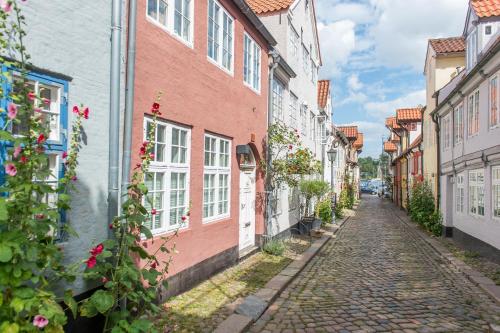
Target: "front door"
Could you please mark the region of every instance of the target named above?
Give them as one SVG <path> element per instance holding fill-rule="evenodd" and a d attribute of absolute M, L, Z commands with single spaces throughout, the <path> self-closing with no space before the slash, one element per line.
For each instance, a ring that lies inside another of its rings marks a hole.
<path fill-rule="evenodd" d="M 251 170 L 240 170 L 240 197 L 239 234 L 239 249 L 241 250 L 255 245 L 255 209 L 256 183 L 255 167 Z"/>

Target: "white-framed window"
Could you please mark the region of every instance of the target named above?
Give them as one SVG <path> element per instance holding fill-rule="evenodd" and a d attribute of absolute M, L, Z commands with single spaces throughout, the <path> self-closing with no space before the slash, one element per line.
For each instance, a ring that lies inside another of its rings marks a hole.
<path fill-rule="evenodd" d="M 456 212 L 459 213 L 464 213 L 464 196 L 465 190 L 464 185 L 464 174 L 460 174 L 456 176 L 456 185 L 455 202 Z"/>
<path fill-rule="evenodd" d="M 203 222 L 209 222 L 229 217 L 230 215 L 230 183 L 231 163 L 230 159 L 231 145 L 230 141 L 214 135 L 205 134 L 204 143 L 204 169 L 203 192 Z"/>
<path fill-rule="evenodd" d="M 309 52 L 306 46 L 302 44 L 303 67 L 304 71 L 307 75 L 310 71 L 310 65 L 309 63 L 310 59 Z"/>
<path fill-rule="evenodd" d="M 315 138 L 315 116 L 313 112 L 311 111 L 309 115 L 309 133 L 311 140 L 314 140 Z"/>
<path fill-rule="evenodd" d="M 253 89 L 258 92 L 260 91 L 261 81 L 261 49 L 258 45 L 249 35 L 245 33 L 244 36 L 244 82 Z"/>
<path fill-rule="evenodd" d="M 313 60 L 311 58 L 311 79 L 312 83 L 316 84 L 317 78 L 317 68 Z"/>
<path fill-rule="evenodd" d="M 484 200 L 484 170 L 470 170 L 469 173 L 469 214 L 477 216 L 484 216 L 485 211 Z"/>
<path fill-rule="evenodd" d="M 299 35 L 292 25 L 290 21 L 289 23 L 289 28 L 290 32 L 289 41 L 290 57 L 297 59 L 299 58 Z"/>
<path fill-rule="evenodd" d="M 496 76 L 490 80 L 489 99 L 489 103 L 490 127 L 494 127 L 499 125 L 500 123 L 500 113 L 498 95 L 498 76 Z"/>
<path fill-rule="evenodd" d="M 289 109 L 290 123 L 290 127 L 295 128 L 293 129 L 298 129 L 297 119 L 298 107 L 298 97 L 290 91 L 290 102 Z"/>
<path fill-rule="evenodd" d="M 478 50 L 478 40 L 477 35 L 478 37 L 477 29 L 474 29 L 467 37 L 467 69 L 469 70 L 474 67 L 475 63 L 476 65 Z"/>
<path fill-rule="evenodd" d="M 450 148 L 451 144 L 451 115 L 448 114 L 448 115 L 443 118 L 442 125 L 442 142 L 443 150 L 446 150 Z"/>
<path fill-rule="evenodd" d="M 301 132 L 303 136 L 307 135 L 307 108 L 306 106 L 302 104 L 300 110 Z"/>
<path fill-rule="evenodd" d="M 208 57 L 221 67 L 230 72 L 231 74 L 233 71 L 233 67 L 234 57 L 233 53 L 234 47 L 234 18 L 215 0 L 208 0 Z"/>
<path fill-rule="evenodd" d="M 192 45 L 192 35 L 193 27 L 192 29 L 193 21 L 194 1 L 190 0 L 147 0 L 147 17 L 161 27 L 190 45 Z"/>
<path fill-rule="evenodd" d="M 492 214 L 494 218 L 500 218 L 500 166 L 493 166 L 492 169 Z"/>
<path fill-rule="evenodd" d="M 33 80 L 29 80 L 27 83 L 29 90 L 35 93 L 35 95 L 39 96 L 41 100 L 36 99 L 32 102 L 34 110 L 38 110 L 41 117 L 41 121 L 47 129 L 49 134 L 47 139 L 51 141 L 60 141 L 61 137 L 60 137 L 61 96 L 62 86 L 48 84 Z M 21 133 L 27 131 L 27 122 L 21 119 L 21 123 L 11 123 L 11 131 L 13 135 L 21 135 Z M 14 85 L 14 93 L 18 94 L 15 90 L 18 85 Z"/>
<path fill-rule="evenodd" d="M 468 136 L 472 136 L 478 133 L 479 129 L 479 90 L 477 90 L 468 97 L 468 108 L 467 112 L 468 116 Z"/>
<path fill-rule="evenodd" d="M 455 145 L 461 142 L 462 142 L 464 135 L 464 128 L 463 113 L 464 105 L 462 102 L 454 111 L 454 143 Z"/>
<path fill-rule="evenodd" d="M 284 107 L 283 109 L 284 94 L 285 88 L 283 84 L 279 79 L 275 78 L 274 79 L 272 85 L 272 107 L 273 117 L 275 121 L 284 121 Z"/>
<path fill-rule="evenodd" d="M 167 122 L 157 121 L 156 127 L 153 132 L 153 123 L 150 118 L 145 118 L 144 125 L 144 138 L 155 145 L 149 153 L 153 153 L 154 157 L 145 176 L 145 183 L 148 189 L 148 193 L 144 201 L 144 205 L 149 212 L 155 209 L 155 214 L 151 214 L 151 219 L 145 223 L 154 235 L 175 230 L 180 228 L 187 227 L 187 215 L 189 208 L 189 181 L 190 165 L 189 161 L 190 151 L 190 129 L 171 124 Z"/>

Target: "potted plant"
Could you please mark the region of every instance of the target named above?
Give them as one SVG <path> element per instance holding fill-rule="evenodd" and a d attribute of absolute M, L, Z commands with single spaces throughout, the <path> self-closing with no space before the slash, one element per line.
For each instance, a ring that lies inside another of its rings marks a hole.
<path fill-rule="evenodd" d="M 311 210 L 311 206 L 313 201 L 319 202 L 325 195 L 329 189 L 329 183 L 319 180 L 302 180 L 299 185 L 301 193 L 304 197 L 305 204 L 304 205 L 302 223 L 303 223 L 309 226 L 309 230 L 312 229 L 318 230 L 321 226 L 321 221 L 318 217 L 315 210 Z"/>

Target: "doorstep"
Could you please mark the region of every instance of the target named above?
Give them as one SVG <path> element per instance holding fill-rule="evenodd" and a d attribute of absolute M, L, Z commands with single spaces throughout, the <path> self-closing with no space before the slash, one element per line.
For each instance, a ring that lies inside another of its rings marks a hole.
<path fill-rule="evenodd" d="M 305 267 L 311 260 L 323 247 L 329 240 L 333 239 L 338 231 L 352 215 L 342 219 L 338 225 L 328 226 L 325 229 L 324 235 L 313 242 L 309 248 L 277 275 L 270 280 L 265 286 L 254 293 L 239 301 L 231 315 L 216 328 L 215 333 L 238 333 L 246 331 L 268 308 L 281 293 Z"/>

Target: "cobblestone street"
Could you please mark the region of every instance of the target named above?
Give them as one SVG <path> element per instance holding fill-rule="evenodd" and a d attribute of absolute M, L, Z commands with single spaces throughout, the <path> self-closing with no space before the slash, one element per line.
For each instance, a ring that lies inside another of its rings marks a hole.
<path fill-rule="evenodd" d="M 422 239 L 397 218 L 393 204 L 375 197 L 365 196 L 356 216 L 350 219 L 338 234 L 336 240 L 330 241 L 306 267 L 302 273 L 295 279 L 261 318 L 255 323 L 249 332 L 484 332 L 488 322 L 499 315 L 499 308 L 484 293 L 461 274 L 456 272 Z"/>

